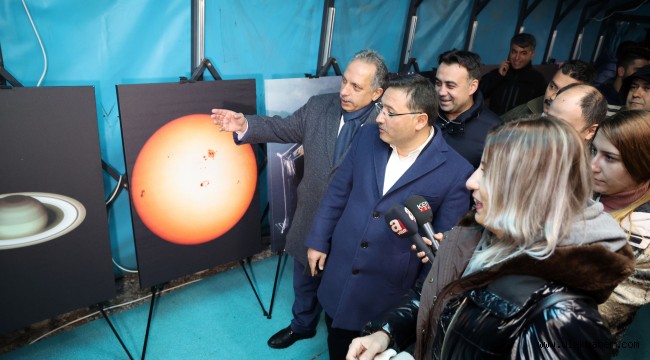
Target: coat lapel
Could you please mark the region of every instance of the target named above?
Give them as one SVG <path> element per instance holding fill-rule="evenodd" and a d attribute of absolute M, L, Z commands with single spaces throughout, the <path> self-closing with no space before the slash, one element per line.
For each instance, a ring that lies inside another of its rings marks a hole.
<path fill-rule="evenodd" d="M 443 164 L 446 160 L 445 154 L 448 150 L 447 145 L 441 141 L 442 137 L 439 132 L 432 140 L 431 144 L 424 149 L 414 163 L 398 180 L 389 190 L 386 195 L 400 188 L 405 186 L 423 176 L 431 172 Z M 383 183 L 383 173 L 382 175 L 382 185 Z M 384 172 L 386 166 L 384 164 Z"/>
<path fill-rule="evenodd" d="M 383 186 L 385 177 L 385 173 L 387 165 L 388 160 L 392 150 L 389 145 L 382 141 L 379 137 L 379 132 L 376 133 L 376 138 L 373 142 L 372 155 L 373 159 L 376 183 L 377 189 L 380 196 L 383 192 Z"/>
<path fill-rule="evenodd" d="M 342 110 L 339 101 L 340 101 L 338 97 L 336 97 L 331 104 L 327 105 L 326 116 L 327 123 L 326 126 L 326 139 L 324 139 L 329 160 L 332 167 L 332 173 L 336 170 L 340 164 L 340 160 L 338 164 L 333 164 L 333 160 L 336 142 L 340 125 L 341 114 Z"/>

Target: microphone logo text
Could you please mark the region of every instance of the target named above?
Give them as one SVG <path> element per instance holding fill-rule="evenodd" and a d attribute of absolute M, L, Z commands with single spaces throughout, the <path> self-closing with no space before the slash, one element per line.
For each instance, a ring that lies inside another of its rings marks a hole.
<path fill-rule="evenodd" d="M 400 219 L 394 219 L 389 222 L 389 223 L 391 230 L 398 235 L 402 235 L 408 232 L 408 231 L 399 220 Z"/>
<path fill-rule="evenodd" d="M 418 208 L 420 212 L 423 212 L 431 210 L 431 208 L 428 202 L 426 201 L 417 204 L 417 208 Z"/>

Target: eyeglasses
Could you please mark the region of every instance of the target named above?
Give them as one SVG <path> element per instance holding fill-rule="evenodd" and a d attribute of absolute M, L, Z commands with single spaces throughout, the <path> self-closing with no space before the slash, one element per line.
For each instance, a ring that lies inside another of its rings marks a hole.
<path fill-rule="evenodd" d="M 423 112 L 417 112 L 397 113 L 392 113 L 384 110 L 383 104 L 380 102 L 376 102 L 375 105 L 375 110 L 376 110 L 378 114 L 382 114 L 385 117 L 392 117 L 404 115 L 419 114 Z"/>

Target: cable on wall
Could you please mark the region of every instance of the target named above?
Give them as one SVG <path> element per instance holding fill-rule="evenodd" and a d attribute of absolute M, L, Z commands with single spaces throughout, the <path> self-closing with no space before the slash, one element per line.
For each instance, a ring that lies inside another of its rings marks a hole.
<path fill-rule="evenodd" d="M 27 6 L 25 2 L 25 0 L 21 0 L 25 10 L 34 32 L 41 48 L 43 55 L 44 63 L 44 67 L 43 72 L 36 86 L 40 86 L 44 78 L 47 71 L 47 64 L 48 66 L 47 56 L 42 42 L 38 32 L 36 28 L 30 13 Z"/>

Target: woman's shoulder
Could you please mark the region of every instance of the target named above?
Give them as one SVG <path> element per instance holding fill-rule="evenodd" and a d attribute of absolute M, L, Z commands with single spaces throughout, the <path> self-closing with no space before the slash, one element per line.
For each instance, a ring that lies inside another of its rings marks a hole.
<path fill-rule="evenodd" d="M 641 205 L 634 210 L 634 212 L 646 213 L 650 213 L 650 201 Z"/>
<path fill-rule="evenodd" d="M 483 226 L 477 225 L 472 225 L 466 226 L 458 225 L 443 234 L 443 239 L 441 244 L 447 242 L 452 244 L 456 247 L 469 247 L 474 248 L 480 239 L 484 230 Z"/>

